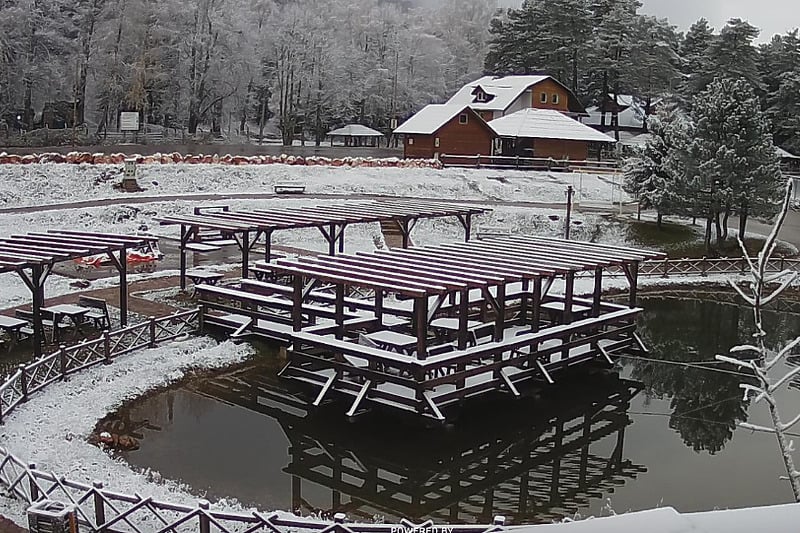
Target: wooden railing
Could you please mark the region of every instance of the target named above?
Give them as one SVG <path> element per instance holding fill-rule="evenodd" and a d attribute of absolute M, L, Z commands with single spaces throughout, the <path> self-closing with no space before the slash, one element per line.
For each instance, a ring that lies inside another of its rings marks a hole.
<path fill-rule="evenodd" d="M 417 525 L 405 519 L 398 524 L 372 524 L 347 523 L 344 513 L 335 514 L 333 522 L 281 514 L 276 512 L 229 512 L 211 509 L 209 502 L 202 499 L 191 505 L 162 501 L 136 493 L 132 495 L 109 490 L 99 480 L 89 484 L 68 479 L 38 468 L 11 453 L 8 449 L 0 447 L 0 486 L 7 495 L 30 504 L 46 499 L 59 501 L 74 507 L 78 523 L 92 531 L 135 533 L 176 533 L 186 531 L 205 533 L 288 533 L 299 530 L 324 533 L 394 533 L 434 527 L 432 520 Z M 139 349 L 148 348 L 199 331 L 203 312 L 198 308 L 159 318 L 152 318 L 146 322 L 116 331 L 106 331 L 100 338 L 69 347 L 61 346 L 59 350 L 28 365 L 22 365 L 0 385 L 0 421 L 31 396 L 54 382 L 93 366 L 110 363 L 116 358 Z M 448 526 L 447 531 L 453 533 L 492 533 L 505 530 L 503 517 L 496 517 L 493 525 L 462 525 Z"/>
<path fill-rule="evenodd" d="M 671 259 L 656 261 L 646 261 L 641 263 L 639 269 L 639 276 L 655 277 L 698 276 L 704 277 L 711 275 L 746 275 L 749 271 L 749 266 L 745 258 L 700 258 L 698 259 Z M 800 259 L 787 259 L 783 257 L 776 257 L 767 263 L 767 272 L 778 272 L 787 271 L 800 272 Z M 621 269 L 610 267 L 606 271 L 610 276 L 624 275 Z"/>
<path fill-rule="evenodd" d="M 539 157 L 508 156 L 472 155 L 458 155 L 442 154 L 438 157 L 444 166 L 475 167 L 473 168 L 487 167 L 506 168 L 548 170 L 596 172 L 619 172 L 620 168 L 619 163 L 615 161 L 575 161 L 564 159 L 543 158 Z"/>
<path fill-rule="evenodd" d="M 151 317 L 148 321 L 116 331 L 104 331 L 101 337 L 69 347 L 62 345 L 59 350 L 27 365 L 23 364 L 0 385 L 0 423 L 18 405 L 28 400 L 29 396 L 56 381 L 63 380 L 69 375 L 101 363 L 108 364 L 118 357 L 139 349 L 151 347 L 197 331 L 199 327 L 200 309 L 194 309 L 159 318 Z"/>

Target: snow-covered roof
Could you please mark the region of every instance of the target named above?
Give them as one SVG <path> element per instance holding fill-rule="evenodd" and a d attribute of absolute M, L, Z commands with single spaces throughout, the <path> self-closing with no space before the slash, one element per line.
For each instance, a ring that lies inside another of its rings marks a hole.
<path fill-rule="evenodd" d="M 651 134 L 647 133 L 636 135 L 629 136 L 623 135 L 627 132 L 620 132 L 620 144 L 631 147 L 641 147 L 645 145 L 648 140 L 652 138 Z"/>
<path fill-rule="evenodd" d="M 345 126 L 328 132 L 327 136 L 367 137 L 380 137 L 384 136 L 382 133 L 366 126 L 359 124 L 349 124 Z"/>
<path fill-rule="evenodd" d="M 800 156 L 795 155 L 781 148 L 776 146 L 775 149 L 778 156 L 782 159 L 800 159 Z"/>
<path fill-rule="evenodd" d="M 508 108 L 521 94 L 532 86 L 552 77 L 544 75 L 527 75 L 523 76 L 508 76 L 504 77 L 486 76 L 467 84 L 448 100 L 447 104 L 469 106 L 477 110 L 493 110 L 502 111 Z M 487 94 L 495 96 L 489 102 L 473 102 L 475 98 L 473 92 L 479 85 Z"/>
<path fill-rule="evenodd" d="M 398 127 L 394 132 L 396 134 L 432 134 L 443 126 L 454 117 L 468 109 L 468 105 L 435 104 L 431 104 L 421 110 Z"/>
<path fill-rule="evenodd" d="M 489 125 L 502 137 L 574 140 L 594 142 L 616 142 L 614 138 L 608 136 L 565 115 L 558 111 L 532 108 L 528 108 L 491 121 Z"/>
<path fill-rule="evenodd" d="M 643 128 L 645 115 L 644 110 L 637 105 L 634 105 L 622 111 L 617 114 L 619 127 L 624 128 Z M 602 118 L 602 114 L 598 106 L 587 108 L 588 117 L 583 120 L 584 124 L 595 126 L 601 125 Z M 605 124 L 610 127 L 611 121 L 612 113 L 607 112 Z"/>

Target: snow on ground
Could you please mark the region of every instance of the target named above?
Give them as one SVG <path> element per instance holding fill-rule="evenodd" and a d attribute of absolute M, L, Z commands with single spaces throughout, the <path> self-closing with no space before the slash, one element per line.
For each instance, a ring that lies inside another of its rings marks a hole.
<path fill-rule="evenodd" d="M 190 376 L 193 370 L 220 368 L 246 360 L 254 353 L 248 344 L 235 345 L 229 342 L 219 344 L 208 338 L 191 338 L 154 349 L 139 351 L 118 359 L 111 365 L 99 365 L 74 375 L 64 382 L 58 382 L 31 398 L 24 406 L 16 410 L 6 419 L 0 439 L 0 445 L 26 461 L 34 462 L 39 469 L 53 471 L 74 481 L 89 483 L 100 479 L 109 489 L 130 494 L 137 492 L 159 500 L 194 505 L 198 499 L 177 483 L 163 480 L 154 472 L 135 473 L 124 461 L 115 460 L 100 449 L 86 442 L 97 421 L 120 407 L 124 402 L 157 388 L 169 385 Z M 25 524 L 25 505 L 18 500 L 0 498 L 0 514 Z M 219 506 L 233 510 L 240 509 L 236 503 L 221 501 Z"/>
<path fill-rule="evenodd" d="M 274 184 L 296 179 L 304 184 L 308 193 L 376 194 L 438 198 L 442 200 L 477 199 L 565 203 L 566 186 L 573 185 L 582 202 L 611 202 L 614 178 L 589 174 L 522 171 L 510 170 L 449 168 L 444 170 L 361 167 L 332 167 L 273 165 L 255 166 L 203 165 L 176 164 L 172 165 L 140 165 L 137 170 L 137 181 L 146 191 L 139 193 L 120 193 L 111 186 L 121 181 L 122 165 L 74 165 L 50 163 L 25 165 L 5 165 L 0 168 L 0 207 L 28 206 L 103 198 L 221 192 L 236 193 L 272 193 Z M 613 194 L 618 196 L 618 188 Z"/>

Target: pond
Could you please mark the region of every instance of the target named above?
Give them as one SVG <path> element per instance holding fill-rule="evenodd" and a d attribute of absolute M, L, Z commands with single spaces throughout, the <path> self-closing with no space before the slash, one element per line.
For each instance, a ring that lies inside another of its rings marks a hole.
<path fill-rule="evenodd" d="M 347 407 L 335 404 L 309 412 L 302 394 L 274 376 L 281 365 L 278 355 L 267 350 L 251 366 L 191 382 L 135 402 L 106 420 L 103 426 L 138 438 L 140 449 L 119 454 L 135 469 L 149 469 L 189 485 L 198 496 L 235 498 L 247 505 L 327 515 L 340 510 L 353 519 L 434 519 L 440 522 L 485 523 L 500 513 L 515 524 L 545 522 L 566 516 L 616 513 L 670 505 L 683 512 L 783 503 L 791 500 L 774 436 L 736 428 L 738 421 L 769 425 L 766 409 L 743 401 L 739 383 L 748 379 L 713 361 L 715 355 L 750 337 L 752 316 L 748 308 L 702 300 L 643 298 L 644 313 L 639 331 L 651 350 L 647 360 L 623 358 L 618 374 L 599 367 L 559 378 L 557 387 L 542 387 L 524 401 L 498 397 L 465 405 L 446 426 L 425 427 L 385 412 L 374 412 L 348 423 L 343 414 Z M 800 315 L 769 313 L 765 321 L 772 346 L 800 333 Z M 788 420 L 800 409 L 797 390 L 792 387 L 781 399 Z"/>

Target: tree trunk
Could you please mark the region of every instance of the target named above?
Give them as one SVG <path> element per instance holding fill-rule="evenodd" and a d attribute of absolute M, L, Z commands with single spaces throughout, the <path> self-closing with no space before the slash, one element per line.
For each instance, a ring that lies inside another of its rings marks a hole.
<path fill-rule="evenodd" d="M 663 214 L 660 212 L 658 212 L 657 217 L 657 227 L 660 232 L 663 228 L 662 224 L 663 218 Z"/>
<path fill-rule="evenodd" d="M 707 217 L 705 234 L 704 238 L 706 251 L 706 256 L 711 258 L 712 252 L 711 244 L 712 226 L 712 214 L 710 211 Z"/>
<path fill-rule="evenodd" d="M 723 242 L 727 241 L 728 237 L 728 223 L 731 212 L 730 206 L 726 206 L 726 209 L 724 213 L 722 227 L 723 231 L 722 238 Z"/>
<path fill-rule="evenodd" d="M 722 243 L 722 236 L 723 236 L 721 220 L 720 216 L 720 212 L 716 212 L 714 215 L 714 221 L 716 232 L 716 242 L 718 246 Z"/>
<path fill-rule="evenodd" d="M 747 199 L 743 199 L 740 209 L 739 224 L 739 238 L 744 242 L 746 231 L 747 221 L 749 213 L 749 208 Z"/>

